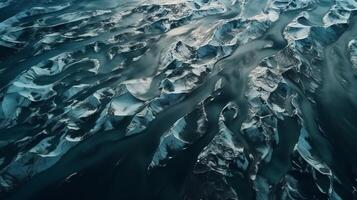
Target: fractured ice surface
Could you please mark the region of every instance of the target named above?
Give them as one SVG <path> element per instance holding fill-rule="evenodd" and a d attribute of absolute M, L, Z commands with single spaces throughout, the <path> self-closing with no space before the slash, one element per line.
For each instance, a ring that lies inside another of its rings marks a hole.
<path fill-rule="evenodd" d="M 198 105 L 196 109 L 193 112 L 178 120 L 166 134 L 165 132 L 160 141 L 160 143 L 153 157 L 150 167 L 152 168 L 154 167 L 165 166 L 165 162 L 175 156 L 176 153 L 186 148 L 191 144 L 192 144 L 199 139 L 206 133 L 207 129 L 207 118 L 203 102 L 202 104 Z"/>
<path fill-rule="evenodd" d="M 141 0 L 130 1 L 98 0 L 36 1 L 5 0 L 0 2 L 0 198 L 29 199 L 62 199 L 74 189 L 89 199 L 105 193 L 109 199 L 176 199 L 198 200 L 259 199 L 357 199 L 356 101 L 357 35 L 357 2 L 353 0 Z"/>

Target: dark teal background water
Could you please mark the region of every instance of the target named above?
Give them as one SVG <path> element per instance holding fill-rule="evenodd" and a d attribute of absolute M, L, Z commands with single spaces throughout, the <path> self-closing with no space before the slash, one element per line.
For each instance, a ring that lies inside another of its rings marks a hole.
<path fill-rule="evenodd" d="M 130 1 L 115 0 L 0 0 L 0 199 L 125 199 L 182 200 L 287 199 L 357 199 L 357 94 L 356 90 L 357 48 L 357 2 L 353 0 L 137 0 Z"/>

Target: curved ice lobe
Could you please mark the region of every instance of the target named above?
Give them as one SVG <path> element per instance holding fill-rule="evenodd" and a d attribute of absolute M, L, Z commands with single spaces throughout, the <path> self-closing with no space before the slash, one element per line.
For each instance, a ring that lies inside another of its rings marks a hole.
<path fill-rule="evenodd" d="M 13 189 L 17 184 L 27 180 L 33 176 L 47 169 L 57 163 L 64 154 L 71 148 L 79 143 L 86 135 L 94 133 L 96 131 L 91 131 L 87 134 L 83 128 L 83 122 L 89 122 L 85 119 L 90 115 L 92 115 L 96 112 L 99 112 L 99 106 L 104 105 L 103 99 L 113 96 L 114 91 L 104 89 L 97 91 L 84 100 L 65 108 L 65 112 L 63 114 L 50 118 L 46 128 L 47 129 L 31 137 L 26 137 L 11 144 L 15 147 L 17 152 L 15 153 L 14 157 L 6 157 L 6 163 L 2 167 L 3 167 L 0 179 L 2 184 L 1 191 L 8 191 Z M 130 93 L 122 85 L 122 92 L 114 98 L 107 106 L 113 111 L 110 111 L 112 114 L 122 118 L 135 113 L 137 108 L 143 104 L 141 101 L 130 95 Z M 31 160 L 32 164 L 28 165 Z M 113 92 L 111 94 L 107 92 Z"/>
<path fill-rule="evenodd" d="M 350 56 L 350 60 L 352 64 L 354 71 L 356 71 L 357 69 L 357 40 L 351 40 L 348 45 L 348 48 Z"/>
<path fill-rule="evenodd" d="M 241 18 L 227 21 L 222 23 L 214 32 L 212 39 L 209 44 L 218 45 L 232 46 L 235 45 L 241 45 L 246 43 L 263 35 L 266 30 L 270 27 L 271 21 L 268 15 L 263 15 L 259 18 L 243 19 Z"/>
<path fill-rule="evenodd" d="M 285 36 L 289 43 L 297 40 L 302 40 L 308 38 L 311 32 L 310 32 L 312 27 L 308 23 L 306 24 L 300 23 L 300 21 L 308 21 L 309 17 L 309 14 L 305 12 L 302 12 L 298 17 L 288 24 L 285 31 Z"/>
<path fill-rule="evenodd" d="M 322 57 L 322 50 L 323 46 L 326 46 L 334 42 L 345 29 L 345 26 L 342 24 L 333 24 L 329 26 L 321 26 L 315 25 L 309 20 L 310 16 L 308 12 L 302 12 L 292 21 L 288 24 L 284 31 L 284 36 L 288 43 L 294 45 L 290 48 L 299 48 L 299 50 L 303 47 L 301 46 L 306 44 L 305 51 L 309 50 L 312 51 L 317 51 L 319 57 Z M 325 37 L 321 37 L 322 34 Z M 298 55 L 302 58 L 303 56 Z M 312 54 L 313 52 L 308 53 Z"/>
<path fill-rule="evenodd" d="M 205 134 L 207 130 L 207 125 L 208 121 L 207 116 L 204 105 L 204 101 L 198 105 L 196 107 L 192 112 L 178 120 L 160 139 L 160 143 L 154 155 L 150 164 L 149 169 L 157 167 L 162 167 L 166 165 L 167 161 L 175 156 L 179 152 L 187 148 Z"/>
<path fill-rule="evenodd" d="M 104 19 L 110 19 L 109 14 L 112 14 L 112 11 L 108 10 L 96 10 L 94 11 L 85 11 L 69 13 L 65 13 L 60 15 L 54 16 L 50 16 L 41 18 L 37 24 L 38 25 L 33 28 L 32 32 L 39 32 L 38 35 L 44 30 L 59 27 L 57 32 L 53 32 L 45 35 L 41 35 L 34 45 L 35 51 L 36 51 L 35 55 L 54 49 L 60 45 L 69 42 L 77 42 L 86 40 L 97 36 L 104 32 L 106 28 L 104 27 L 109 26 L 110 22 L 105 21 Z M 105 22 L 103 26 L 96 23 L 96 20 L 102 19 Z"/>
<path fill-rule="evenodd" d="M 317 197 L 320 199 L 349 199 L 353 198 L 348 193 L 351 191 L 346 191 L 344 187 L 348 186 L 350 183 L 344 183 L 337 177 L 334 174 L 328 165 L 319 158 L 315 156 L 314 149 L 310 144 L 311 138 L 305 129 L 303 127 L 300 132 L 299 140 L 295 147 L 290 169 L 280 183 L 279 195 L 282 199 L 288 197 L 291 199 L 310 199 Z"/>
<path fill-rule="evenodd" d="M 80 61 L 69 60 L 69 55 L 66 53 L 52 58 L 47 61 L 37 64 L 21 74 L 10 83 L 1 101 L 0 117 L 4 119 L 1 124 L 1 127 L 10 127 L 22 122 L 16 121 L 20 114 L 22 114 L 21 118 L 25 119 L 25 121 L 35 117 L 42 116 L 41 114 L 45 108 L 40 106 L 42 102 L 47 102 L 53 105 L 55 104 L 54 99 L 58 93 L 55 88 L 60 84 L 60 80 L 49 81 L 43 81 L 52 78 L 64 78 L 60 76 L 68 69 L 77 67 L 77 71 L 81 69 L 78 67 L 84 67 L 88 72 L 97 73 L 99 65 L 96 60 L 88 59 L 78 60 Z M 33 110 L 31 116 L 26 112 L 29 109 Z M 69 95 L 74 95 L 70 93 L 64 93 L 64 96 Z M 23 113 L 23 109 L 25 109 Z"/>
<path fill-rule="evenodd" d="M 280 75 L 275 73 L 270 69 L 262 67 L 258 67 L 251 72 L 249 84 L 251 88 L 247 90 L 246 95 L 248 99 L 248 119 L 243 122 L 241 129 L 243 135 L 254 148 L 256 152 L 255 159 L 257 164 L 263 161 L 268 162 L 270 161 L 274 146 L 279 143 L 279 138 L 277 128 L 277 117 L 274 113 L 280 114 L 285 112 L 284 107 L 282 108 L 268 102 L 270 96 L 278 87 L 282 79 Z M 255 172 L 250 176 L 254 181 L 255 177 Z"/>
<path fill-rule="evenodd" d="M 237 141 L 234 133 L 225 125 L 238 118 L 238 108 L 235 103 L 231 102 L 224 107 L 221 111 L 218 124 L 219 124 L 219 132 L 207 146 L 203 150 L 198 157 L 197 163 L 194 172 L 198 174 L 207 172 L 212 171 L 216 172 L 224 176 L 232 176 L 236 173 L 231 168 L 242 170 L 240 171 L 243 172 L 247 170 L 249 162 L 248 156 L 244 145 L 241 141 Z"/>
<path fill-rule="evenodd" d="M 144 22 L 140 20 L 136 21 L 137 24 L 128 22 L 126 22 L 126 19 L 139 14 L 132 10 L 125 12 L 121 12 L 117 13 L 111 10 L 94 10 L 92 11 L 71 12 L 50 16 L 44 17 L 38 20 L 38 28 L 30 31 L 38 33 L 38 37 L 30 38 L 33 41 L 34 55 L 40 55 L 55 50 L 63 52 L 69 51 L 66 47 L 72 47 L 75 49 L 87 49 L 93 46 L 95 53 L 99 54 L 102 51 L 107 51 L 109 59 L 113 59 L 114 55 L 108 50 L 118 47 L 117 51 L 123 53 L 133 49 L 135 47 L 145 44 L 145 40 L 136 42 L 133 45 L 130 41 L 130 37 L 138 35 L 139 31 L 137 30 L 139 25 Z M 125 27 L 128 30 L 120 32 L 120 30 Z M 47 34 L 39 35 L 43 32 L 48 32 Z M 125 43 L 124 45 L 122 39 L 126 39 Z M 49 31 L 54 28 L 57 31 Z M 129 30 L 131 32 L 125 32 Z"/>
<path fill-rule="evenodd" d="M 334 24 L 347 24 L 352 13 L 352 12 L 357 10 L 357 2 L 354 0 L 344 0 L 342 1 L 338 0 L 334 0 L 335 3 L 327 14 L 323 17 L 323 21 L 325 26 L 330 26 Z"/>
<path fill-rule="evenodd" d="M 146 101 L 151 99 L 157 95 L 158 90 L 156 90 L 154 83 L 155 83 L 155 79 L 151 77 L 145 77 L 145 78 L 130 80 L 124 82 L 125 85 L 128 92 L 136 98 L 142 101 Z"/>
<path fill-rule="evenodd" d="M 208 43 L 204 43 L 201 45 L 193 46 L 189 45 L 182 41 L 178 41 L 178 42 L 174 44 L 168 49 L 168 53 L 164 59 L 164 63 L 162 64 L 166 67 L 165 73 L 169 75 L 176 73 L 171 73 L 175 70 L 174 68 L 175 66 L 177 72 L 178 70 L 177 64 L 181 64 L 182 66 L 186 66 L 190 65 L 195 71 L 199 72 L 200 68 L 204 69 L 212 69 L 214 63 L 221 58 L 226 56 L 232 53 L 232 47 L 226 46 L 212 45 Z"/>
<path fill-rule="evenodd" d="M 157 77 L 162 76 L 159 86 L 159 95 L 154 98 L 147 101 L 145 107 L 135 115 L 128 126 L 126 135 L 130 135 L 138 133 L 146 129 L 150 122 L 162 111 L 171 106 L 180 102 L 192 91 L 202 85 L 210 70 L 213 66 L 214 62 L 210 62 L 211 58 L 207 60 L 208 64 L 201 63 L 197 64 L 193 63 L 201 57 L 205 57 L 206 52 L 200 53 L 200 47 L 198 50 L 185 44 L 182 42 L 178 42 L 169 52 L 167 58 L 167 66 L 155 76 Z"/>
<path fill-rule="evenodd" d="M 263 60 L 256 69 L 257 71 L 253 70 L 249 76 L 251 78 L 248 82 L 252 83 L 246 93 L 248 99 L 254 98 L 254 99 L 258 98 L 263 100 L 263 103 L 267 105 L 277 118 L 282 119 L 287 116 L 291 117 L 292 116 L 296 115 L 296 109 L 292 102 L 297 95 L 295 91 L 290 87 L 284 77 L 285 74 L 295 70 L 299 66 L 300 62 L 298 58 L 295 56 L 293 51 L 289 48 L 285 48 L 274 55 Z"/>
<path fill-rule="evenodd" d="M 67 75 L 76 70 L 70 69 L 80 66 L 95 74 L 110 70 L 103 68 L 108 68 L 117 61 L 120 61 L 120 66 L 124 66 L 132 60 L 124 58 L 130 54 L 137 54 L 134 60 L 140 57 L 146 48 L 146 41 L 133 44 L 127 44 L 131 37 L 135 38 L 136 34 L 122 34 L 116 35 L 107 41 L 90 44 L 86 41 L 78 51 L 68 53 L 63 59 L 64 67 L 59 72 L 39 75 L 34 81 L 34 85 L 53 88 L 54 93 L 64 90 L 64 94 L 52 95 L 48 98 L 41 101 L 52 105 L 50 115 L 39 114 L 29 117 L 27 121 L 38 117 L 42 120 L 52 119 L 46 124 L 50 124 L 52 128 L 59 129 L 64 126 L 64 132 L 78 132 L 88 118 L 96 118 L 98 113 L 102 113 L 97 125 L 92 131 L 96 132 L 103 122 L 106 130 L 113 128 L 113 124 L 117 124 L 117 119 L 109 119 L 113 121 L 108 123 L 103 119 L 111 118 L 112 111 L 115 117 L 124 111 L 128 115 L 134 115 L 144 108 L 138 105 L 147 105 L 152 101 L 151 105 L 156 105 L 153 112 L 156 116 L 156 111 L 166 109 L 156 109 L 167 101 L 179 102 L 182 98 L 177 94 L 182 93 L 187 94 L 202 83 L 203 77 L 213 65 L 214 61 L 231 53 L 231 48 L 223 48 L 219 46 L 205 45 L 193 50 L 194 59 L 188 59 L 180 49 L 175 55 L 175 63 L 184 63 L 183 65 L 179 64 L 173 69 L 165 70 L 165 77 L 160 86 L 165 95 L 155 91 L 144 94 L 139 87 L 140 83 L 126 83 L 127 89 L 132 96 L 129 101 L 134 102 L 135 108 L 127 108 L 126 102 L 114 103 L 114 101 L 102 111 L 104 106 L 99 102 L 107 102 L 98 99 L 103 91 L 93 94 L 88 94 L 95 88 L 99 89 L 100 82 L 94 81 L 92 85 L 87 83 L 75 84 L 75 82 L 81 82 L 78 75 Z M 124 16 L 119 16 L 120 19 L 114 19 L 118 16 L 111 17 L 112 11 L 103 11 L 98 10 L 78 12 L 62 12 L 65 10 L 58 10 L 57 15 L 50 16 L 46 15 L 40 17 L 37 23 L 43 25 L 31 27 L 31 31 L 38 31 L 43 28 L 49 31 L 55 28 L 58 32 L 44 35 L 39 41 L 34 40 L 35 55 L 38 55 L 54 49 L 60 44 L 70 40 L 81 41 L 87 38 L 96 36 L 106 28 L 113 29 L 113 20 L 122 20 Z M 196 5 L 178 5 L 174 4 L 142 6 L 128 12 L 133 13 L 142 11 L 148 12 L 150 16 L 146 21 L 142 19 L 141 28 L 148 25 L 147 21 L 154 21 L 166 16 L 166 12 L 173 19 L 179 19 L 194 11 L 221 8 L 219 2 L 211 1 L 207 2 L 200 2 Z M 23 102 L 15 97 L 11 99 L 9 95 L 3 98 L 4 109 L 3 113 L 9 117 L 11 112 L 16 115 L 22 104 L 26 108 L 29 103 Z M 62 110 L 53 108 L 64 99 L 63 114 L 57 114 Z M 94 55 L 94 59 L 84 57 L 88 54 L 100 54 L 104 52 L 109 57 L 104 59 L 102 55 Z M 105 92 L 109 100 L 113 95 L 112 86 Z M 98 21 L 103 22 L 93 30 L 94 35 L 88 32 Z M 186 7 L 187 13 L 178 12 L 180 6 Z M 209 15 L 217 12 L 202 12 L 199 16 Z M 69 26 L 73 27 L 68 30 L 63 30 Z M 202 66 L 201 60 L 208 65 Z M 99 74 L 105 77 L 111 74 Z M 136 118 L 139 114 L 132 120 L 135 124 Z M 154 101 L 155 97 L 162 100 Z M 164 76 L 159 73 L 160 79 Z M 87 50 L 93 48 L 94 52 Z M 109 113 L 107 118 L 104 113 Z M 51 62 L 63 62 L 51 60 Z M 190 67 L 185 63 L 191 63 Z M 62 119 L 58 122 L 54 119 Z"/>
<path fill-rule="evenodd" d="M 18 78 L 12 82 L 1 101 L 1 113 L 0 118 L 4 119 L 1 124 L 2 128 L 11 125 L 9 124 L 16 125 L 16 120 L 20 113 L 22 108 L 26 108 L 33 102 L 38 102 L 42 101 L 47 100 L 56 95 L 56 93 L 53 88 L 53 84 L 45 85 L 38 85 L 34 83 L 35 79 L 43 75 L 51 75 L 52 73 L 50 70 L 44 69 L 40 66 L 35 66 L 26 72 L 18 76 Z"/>
<path fill-rule="evenodd" d="M 84 126 L 88 123 L 88 121 L 93 121 L 92 117 L 96 118 L 96 117 L 106 103 L 113 95 L 112 91 L 104 88 L 96 91 L 90 95 L 82 101 L 77 101 L 68 105 L 63 108 L 63 114 L 58 115 L 53 117 L 48 121 L 48 125 L 53 129 L 51 130 L 57 130 L 61 134 L 68 135 L 68 137 L 74 140 L 81 140 L 88 136 L 91 132 L 88 133 L 86 132 L 88 128 L 93 126 L 92 124 Z"/>
<path fill-rule="evenodd" d="M 311 145 L 309 144 L 308 139 L 309 137 L 307 132 L 305 129 L 301 129 L 299 140 L 295 148 L 306 162 L 309 163 L 309 164 L 323 175 L 332 176 L 332 172 L 330 168 L 327 165 L 327 164 L 321 161 L 312 154 L 314 153 L 311 153 L 312 149 Z"/>
<path fill-rule="evenodd" d="M 74 102 L 65 107 L 65 111 L 63 115 L 60 115 L 55 118 L 61 119 L 59 122 L 63 122 L 65 125 L 65 129 L 70 128 L 72 131 L 74 136 L 81 140 L 85 137 L 96 133 L 101 130 L 109 131 L 108 130 L 118 129 L 123 125 L 122 121 L 139 114 L 148 104 L 155 97 L 152 93 L 151 89 L 152 79 L 150 78 L 143 78 L 139 79 L 126 80 L 115 87 L 105 87 L 96 91 L 81 101 L 74 100 Z M 95 126 L 90 126 L 86 125 L 88 119 L 95 120 Z M 87 133 L 78 135 L 85 126 L 90 129 Z M 62 127 L 61 125 L 57 123 L 56 127 Z M 65 133 L 67 134 L 71 133 L 71 131 Z"/>
<path fill-rule="evenodd" d="M 247 97 L 248 111 L 248 120 L 242 124 L 242 131 L 257 130 L 258 129 L 262 131 L 262 136 L 267 137 L 278 142 L 276 132 L 276 119 L 284 119 L 285 116 L 292 116 L 296 114 L 295 107 L 290 103 L 296 94 L 288 85 L 283 76 L 284 73 L 288 72 L 297 67 L 299 63 L 298 59 L 293 56 L 293 51 L 285 47 L 285 49 L 270 57 L 266 58 L 254 69 L 250 73 L 248 77 L 249 79 L 247 83 L 248 87 L 244 95 Z M 247 134 L 247 137 L 253 136 L 255 134 Z M 258 127 L 262 126 L 262 128 Z"/>
<path fill-rule="evenodd" d="M 211 150 L 212 146 L 218 148 L 213 148 L 214 152 L 212 154 L 217 156 L 211 158 L 204 164 L 204 158 L 198 160 L 198 167 L 197 171 L 212 172 L 220 173 L 229 175 L 241 173 L 247 175 L 256 185 L 256 187 L 270 187 L 269 183 L 261 185 L 265 177 L 257 176 L 261 162 L 269 163 L 275 147 L 279 142 L 277 126 L 278 119 L 282 120 L 287 116 L 292 116 L 296 115 L 295 108 L 291 103 L 296 93 L 290 89 L 288 85 L 283 78 L 283 74 L 298 66 L 299 60 L 294 57 L 294 53 L 290 48 L 286 48 L 276 54 L 263 60 L 256 68 L 251 71 L 248 78 L 247 88 L 245 95 L 247 99 L 248 109 L 248 115 L 241 128 L 242 138 L 244 138 L 245 148 L 250 148 L 247 154 L 241 158 L 237 157 L 233 159 L 232 157 L 237 154 L 242 155 L 233 150 L 235 146 L 233 144 L 241 142 L 235 137 L 230 137 L 233 133 L 220 120 L 220 131 L 224 131 L 225 135 L 221 134 L 215 137 L 203 152 Z M 232 167 L 235 165 L 229 165 L 230 159 L 238 163 L 239 167 Z M 227 150 L 231 154 L 226 154 L 224 150 Z M 219 145 L 215 144 L 219 141 Z M 205 155 L 203 153 L 199 156 Z"/>
<path fill-rule="evenodd" d="M 273 9 L 276 10 L 283 11 L 281 12 L 290 11 L 304 9 L 306 9 L 312 6 L 317 3 L 317 0 L 272 0 L 268 5 L 268 7 Z"/>
<path fill-rule="evenodd" d="M 327 27 L 323 26 L 312 26 L 301 23 L 304 21 L 308 21 L 309 15 L 308 13 L 302 13 L 289 24 L 284 31 L 284 36 L 288 42 L 288 48 L 293 52 L 293 56 L 298 60 L 298 65 L 294 67 L 294 69 L 286 74 L 290 80 L 297 84 L 302 91 L 306 94 L 309 99 L 314 102 L 312 96 L 320 86 L 322 81 L 322 70 L 320 66 L 325 58 L 324 48 L 335 41 L 341 34 L 345 28 L 344 26 L 339 24 L 333 25 Z"/>
<path fill-rule="evenodd" d="M 216 36 L 221 29 L 225 29 L 223 27 L 225 23 L 220 21 L 209 24 L 203 24 L 198 27 L 192 31 L 190 35 L 185 38 L 178 41 L 171 45 L 168 51 L 168 53 L 164 59 L 164 66 L 169 67 L 170 63 L 176 61 L 184 62 L 189 63 L 200 65 L 211 64 L 222 58 L 231 54 L 234 48 L 233 44 L 222 42 L 216 41 Z M 204 26 L 209 25 L 211 26 L 208 29 Z M 234 31 L 228 34 L 234 34 Z"/>
<path fill-rule="evenodd" d="M 21 183 L 30 179 L 34 176 L 46 170 L 52 166 L 60 160 L 62 156 L 66 154 L 69 149 L 78 143 L 77 141 L 73 141 L 66 139 L 66 135 L 58 136 L 49 136 L 48 138 L 49 132 L 43 131 L 38 133 L 33 137 L 26 137 L 19 141 L 15 144 L 19 150 L 23 150 L 14 158 L 11 158 L 11 162 L 0 170 L 0 192 L 4 193 L 9 192 L 13 190 Z M 40 139 L 39 143 L 35 145 L 32 145 L 35 141 Z"/>
<path fill-rule="evenodd" d="M 150 11 L 149 15 L 152 16 L 148 19 L 148 23 L 144 26 L 139 29 L 145 32 L 152 32 L 165 33 L 173 29 L 190 22 L 203 17 L 218 14 L 224 13 L 226 10 L 224 4 L 219 1 L 215 0 L 216 1 L 201 1 L 203 2 L 188 1 L 176 3 L 168 3 L 158 2 L 158 4 L 152 4 L 146 5 L 136 9 L 137 10 L 146 10 Z"/>
<path fill-rule="evenodd" d="M 144 92 L 143 90 L 144 84 L 141 89 L 136 89 L 135 85 L 145 82 L 146 80 L 139 79 L 137 80 L 130 80 L 127 84 L 131 85 L 132 83 L 132 88 L 129 87 L 124 83 L 119 87 L 114 90 L 112 89 L 105 89 L 107 96 L 110 94 L 110 100 L 100 114 L 96 120 L 95 125 L 90 131 L 90 134 L 94 134 L 100 130 L 106 130 L 104 131 L 112 130 L 121 126 L 123 126 L 122 121 L 128 117 L 134 116 L 144 109 L 147 104 L 145 100 L 138 98 Z M 130 90 L 127 89 L 130 88 Z"/>
<path fill-rule="evenodd" d="M 260 174 L 261 168 L 265 164 L 269 165 L 276 146 L 279 145 L 278 120 L 283 120 L 287 117 L 296 116 L 296 111 L 294 106 L 291 102 L 297 94 L 291 89 L 283 78 L 283 74 L 291 70 L 299 64 L 298 60 L 292 56 L 293 53 L 290 49 L 286 48 L 274 55 L 265 59 L 254 69 L 250 73 L 248 77 L 247 88 L 245 94 L 247 101 L 248 111 L 246 119 L 244 120 L 240 130 L 245 142 L 245 146 L 249 149 L 247 155 L 246 160 L 249 168 L 244 170 L 237 168 L 231 168 L 236 173 L 242 173 L 248 176 L 253 183 L 259 199 L 263 199 L 271 193 L 271 183 L 264 176 Z"/>
<path fill-rule="evenodd" d="M 164 62 L 163 66 L 158 73 L 157 76 L 162 76 L 159 74 L 165 74 L 166 78 L 162 79 L 161 86 L 162 90 L 161 95 L 148 103 L 148 106 L 135 116 L 127 128 L 128 135 L 140 132 L 146 128 L 149 122 L 150 122 L 154 119 L 156 115 L 168 106 L 178 102 L 183 98 L 179 96 L 183 96 L 199 86 L 209 70 L 213 67 L 214 62 L 219 59 L 230 54 L 233 48 L 229 46 L 213 45 L 209 44 L 212 42 L 203 43 L 197 47 L 190 46 L 181 41 L 179 41 L 168 50 L 169 53 L 163 58 Z M 255 37 L 260 36 L 268 26 L 264 25 L 260 26 L 260 24 L 255 25 L 253 21 L 247 21 L 246 26 L 247 28 L 242 31 L 246 34 Z M 172 103 L 165 103 L 164 98 L 171 99 Z M 164 107 L 159 104 L 165 104 L 165 107 Z M 240 41 L 244 43 L 248 41 Z M 248 37 L 248 38 L 252 39 L 254 38 Z"/>
<path fill-rule="evenodd" d="M 27 25 L 24 21 L 29 19 L 29 18 L 51 13 L 63 10 L 69 7 L 71 3 L 65 3 L 60 5 L 55 6 L 41 7 L 33 7 L 25 11 L 19 13 L 5 20 L 0 23 L 0 45 L 7 47 L 14 48 L 20 48 L 26 45 L 26 40 L 20 40 L 19 38 L 21 34 L 25 33 L 27 29 L 36 28 L 29 21 Z"/>
<path fill-rule="evenodd" d="M 147 105 L 136 114 L 135 114 L 130 123 L 127 127 L 126 130 L 126 135 L 128 136 L 139 133 L 146 129 L 148 127 L 149 123 L 155 119 L 157 115 L 165 109 L 175 104 L 180 101 L 184 98 L 182 94 L 169 94 L 163 93 L 158 97 L 148 102 Z"/>
<path fill-rule="evenodd" d="M 94 133 L 110 130 L 128 135 L 138 133 L 149 127 L 150 123 L 161 112 L 196 92 L 197 88 L 207 83 L 207 77 L 216 76 L 211 71 L 217 61 L 232 54 L 236 48 L 262 36 L 274 21 L 293 10 L 311 8 L 316 1 L 299 1 L 271 0 L 261 14 L 245 19 L 238 16 L 233 19 L 226 19 L 236 14 L 227 14 L 220 20 L 220 16 L 229 10 L 228 4 L 233 1 L 219 1 L 215 0 L 167 1 L 145 1 L 145 5 L 137 5 L 123 12 L 123 8 L 77 12 L 72 7 L 50 7 L 45 12 L 37 7 L 29 9 L 37 12 L 26 17 L 16 16 L 4 25 L 16 27 L 4 30 L 3 46 L 20 49 L 27 45 L 36 59 L 23 58 L 30 68 L 19 75 L 1 93 L 0 128 L 9 128 L 25 124 L 33 127 L 37 130 L 21 139 L 13 139 L 5 146 L 16 150 L 11 154 L 0 160 L 1 171 L 0 182 L 4 190 L 10 190 L 18 184 L 47 169 L 57 162 L 70 148 Z M 295 100 L 307 97 L 314 106 L 321 82 L 321 64 L 324 59 L 324 48 L 337 39 L 345 28 L 355 6 L 353 1 L 335 1 L 336 5 L 325 18 L 325 26 L 319 27 L 309 21 L 309 13 L 303 13 L 285 29 L 284 36 L 288 43 L 284 49 L 265 59 L 250 73 L 244 92 L 244 103 L 236 121 L 238 106 L 231 102 L 222 111 L 219 120 L 219 133 L 201 154 L 195 170 L 198 179 L 206 177 L 202 187 L 207 187 L 205 197 L 213 199 L 239 199 L 232 185 L 239 185 L 228 180 L 237 174 L 251 177 L 258 200 L 263 198 L 279 188 L 261 173 L 264 164 L 271 166 L 276 164 L 270 157 L 274 154 L 280 139 L 279 121 L 285 123 L 286 116 L 295 120 L 296 109 L 304 104 Z M 302 127 L 300 139 L 295 149 L 291 170 L 281 181 L 283 188 L 282 199 L 320 198 L 309 194 L 309 186 L 315 192 L 331 199 L 344 199 L 339 190 L 341 184 L 334 173 L 326 173 L 331 166 L 327 165 L 315 154 L 310 133 L 306 124 L 312 120 L 299 113 L 298 119 Z M 185 116 L 169 131 L 176 132 L 163 137 L 155 158 L 155 166 L 164 166 L 168 159 L 195 142 L 196 138 L 183 137 L 180 133 L 194 134 L 188 130 L 196 121 Z M 151 49 L 165 47 L 164 54 L 153 74 L 142 76 L 135 67 L 135 62 Z M 351 41 L 348 47 L 351 63 L 356 67 L 355 41 Z M 69 50 L 72 51 L 61 58 L 51 58 L 49 62 L 36 65 L 38 61 Z M 235 122 L 243 119 L 243 127 L 237 131 Z M 187 116 L 202 113 L 199 109 Z M 33 24 L 29 23 L 28 18 L 36 18 Z M 34 161 L 33 169 L 27 163 Z M 22 57 L 21 52 L 13 57 Z M 27 35 L 34 35 L 30 40 Z"/>
<path fill-rule="evenodd" d="M 188 93 L 197 87 L 202 83 L 203 77 L 205 77 L 204 68 L 198 68 L 196 69 L 188 65 L 184 65 L 181 69 L 177 69 L 171 72 L 167 77 L 162 80 L 160 84 L 161 90 L 161 94 L 157 97 L 151 100 L 147 101 L 146 106 L 137 113 L 133 118 L 128 126 L 126 135 L 130 135 L 138 133 L 146 129 L 150 122 L 155 119 L 158 114 L 162 111 L 171 106 L 178 103 L 183 100 Z"/>
<path fill-rule="evenodd" d="M 326 55 L 324 51 L 325 48 L 336 41 L 345 29 L 344 24 L 333 24 L 329 26 L 314 26 L 309 22 L 307 13 L 302 13 L 298 18 L 288 25 L 284 34 L 290 44 L 287 47 L 298 61 L 296 65 L 284 74 L 284 78 L 296 84 L 299 98 L 305 98 L 314 105 L 316 104 L 316 97 L 322 85 L 322 73 L 321 68 Z M 332 168 L 336 169 L 328 158 L 332 154 L 333 149 L 322 135 L 325 135 L 319 131 L 315 131 L 311 130 L 311 123 L 316 123 L 308 117 L 310 111 L 306 111 L 306 103 L 293 103 L 299 109 L 299 113 L 303 110 L 305 114 L 297 113 L 300 119 L 300 123 L 303 127 L 301 132 L 299 141 L 297 145 L 295 154 L 302 160 L 305 160 L 308 170 L 304 169 L 304 178 L 296 176 L 292 178 L 286 179 L 289 188 L 291 184 L 296 187 L 291 189 L 283 195 L 288 195 L 289 192 L 293 193 L 295 199 L 306 198 L 308 199 L 313 196 L 306 196 L 312 191 L 307 188 L 301 189 L 301 185 L 305 184 L 305 179 L 315 178 L 316 176 L 323 177 L 317 179 L 325 179 L 325 189 L 321 189 L 322 186 L 317 186 L 316 191 L 320 190 L 330 198 L 333 199 L 350 192 L 340 190 L 350 190 L 348 184 L 342 187 L 339 179 L 345 175 L 332 171 Z M 319 180 L 313 180 L 310 184 L 321 184 Z"/>
<path fill-rule="evenodd" d="M 248 169 L 250 159 L 243 141 L 237 140 L 237 135 L 226 126 L 239 118 L 238 107 L 235 102 L 229 102 L 221 111 L 218 122 L 219 126 L 219 132 L 203 150 L 199 155 L 193 173 L 194 177 L 187 186 L 186 193 L 192 193 L 189 188 L 196 184 L 195 179 L 201 186 L 198 191 L 195 189 L 194 194 L 190 195 L 196 199 L 207 199 L 211 198 L 216 199 L 238 199 L 238 195 L 232 186 L 227 180 L 231 177 L 239 173 L 243 173 Z"/>
<path fill-rule="evenodd" d="M 1 23 L 2 25 L 0 31 L 2 33 L 1 40 L 1 44 L 8 47 L 21 48 L 31 44 L 31 42 L 38 40 L 39 43 L 54 43 L 53 45 L 59 44 L 59 43 L 72 40 L 78 41 L 83 40 L 89 37 L 92 37 L 103 31 L 103 26 L 94 27 L 93 23 L 100 18 L 111 13 L 110 10 L 83 11 L 50 16 L 49 13 L 53 12 L 57 12 L 67 8 L 71 5 L 67 2 L 66 4 L 47 8 L 41 7 L 35 7 L 23 13 L 18 14 L 8 19 Z M 25 22 L 25 19 L 30 17 L 37 19 L 35 22 Z M 58 32 L 51 32 L 47 37 L 47 33 L 56 27 Z M 36 34 L 35 38 L 28 38 L 27 34 Z M 59 40 L 54 40 L 50 38 L 51 35 Z M 62 34 L 56 36 L 56 33 Z M 92 23 L 88 23 L 88 21 L 92 21 Z M 48 49 L 49 45 L 46 46 Z"/>

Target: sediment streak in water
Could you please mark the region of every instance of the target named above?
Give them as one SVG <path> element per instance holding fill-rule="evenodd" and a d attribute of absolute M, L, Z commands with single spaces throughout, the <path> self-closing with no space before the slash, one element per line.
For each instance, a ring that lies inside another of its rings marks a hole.
<path fill-rule="evenodd" d="M 85 197 L 91 199 L 262 199 L 357 199 L 356 123 L 356 73 L 357 37 L 356 16 L 357 2 L 353 0 L 266 0 L 262 1 L 226 0 L 191 0 L 169 1 L 139 0 L 135 1 L 93 0 L 44 1 L 4 0 L 0 5 L 0 197 L 12 199 L 56 199 Z"/>

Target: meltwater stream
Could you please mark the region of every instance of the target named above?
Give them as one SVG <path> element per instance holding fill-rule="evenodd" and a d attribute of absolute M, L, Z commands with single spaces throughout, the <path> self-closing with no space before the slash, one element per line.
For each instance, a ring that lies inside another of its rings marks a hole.
<path fill-rule="evenodd" d="M 131 200 L 264 200 L 272 199 L 343 200 L 357 199 L 357 0 L 61 0 L 0 0 L 0 199 L 108 199 Z"/>

